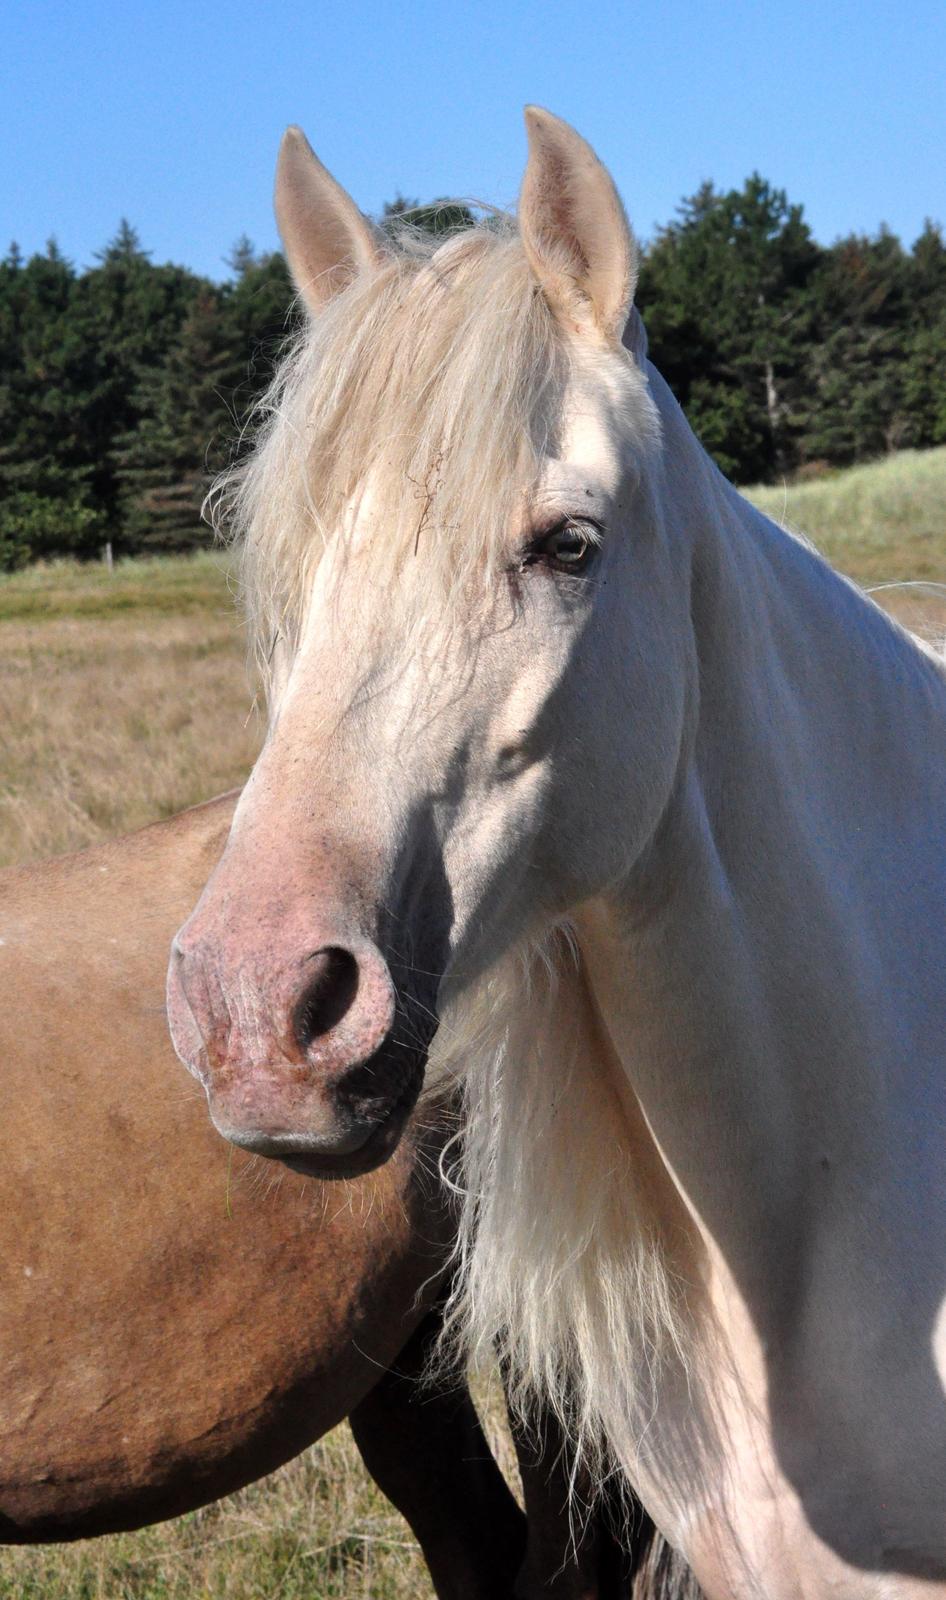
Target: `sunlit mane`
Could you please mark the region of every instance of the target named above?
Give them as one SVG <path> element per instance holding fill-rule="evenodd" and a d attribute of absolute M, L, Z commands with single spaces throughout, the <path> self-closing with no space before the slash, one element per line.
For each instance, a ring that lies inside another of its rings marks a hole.
<path fill-rule="evenodd" d="M 350 525 L 353 500 L 369 489 L 372 520 L 381 531 L 377 557 L 396 565 L 422 551 L 426 579 L 457 595 L 474 572 L 487 571 L 509 539 L 509 527 L 548 434 L 552 395 L 559 390 L 567 353 L 556 323 L 536 285 L 512 221 L 496 217 L 441 242 L 404 227 L 393 236 L 379 270 L 361 277 L 310 320 L 260 406 L 260 437 L 247 463 L 221 478 L 211 497 L 214 520 L 239 546 L 243 592 L 253 642 L 264 669 L 277 638 L 295 649 L 309 581 L 326 543 Z"/>
<path fill-rule="evenodd" d="M 685 1375 L 695 1354 L 682 1286 L 669 1263 L 665 1233 L 617 1086 L 618 1070 L 610 1071 L 577 944 L 565 923 L 537 943 L 527 942 L 501 959 L 444 1014 L 427 1069 L 433 1094 L 456 1074 L 464 1099 L 463 1135 L 445 1157 L 447 1175 L 462 1197 L 456 1276 L 447 1314 L 444 1347 L 449 1362 L 459 1353 L 487 1365 L 501 1353 L 510 1400 L 526 1421 L 536 1397 L 555 1409 L 586 1470 L 586 1487 L 599 1488 L 617 1461 L 632 1462 L 647 1431 L 659 1379 L 671 1369 Z M 682 1463 L 667 1460 L 667 1493 L 685 1491 Z M 698 1453 L 697 1434 L 708 1421 L 695 1411 L 691 1451 Z"/>

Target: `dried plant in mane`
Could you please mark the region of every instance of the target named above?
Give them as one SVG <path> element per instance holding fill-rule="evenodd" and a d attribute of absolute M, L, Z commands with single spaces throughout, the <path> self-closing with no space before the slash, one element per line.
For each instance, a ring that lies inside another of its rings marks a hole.
<path fill-rule="evenodd" d="M 312 575 L 327 544 L 351 531 L 355 508 L 383 533 L 373 542 L 372 561 L 398 565 L 423 553 L 428 596 L 435 585 L 445 602 L 490 575 L 547 439 L 568 356 L 564 340 L 535 281 L 511 218 L 494 216 L 443 241 L 402 225 L 391 236 L 375 271 L 361 274 L 309 320 L 259 407 L 259 439 L 247 462 L 220 478 L 209 498 L 214 522 L 239 548 L 242 586 L 252 643 L 265 676 L 277 639 L 292 653 L 297 645 Z"/>

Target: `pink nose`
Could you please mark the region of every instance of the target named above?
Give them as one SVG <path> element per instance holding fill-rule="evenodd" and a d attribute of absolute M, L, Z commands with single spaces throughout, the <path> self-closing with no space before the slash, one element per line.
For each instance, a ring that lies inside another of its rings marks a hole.
<path fill-rule="evenodd" d="M 417 1093 L 411 1061 L 383 1048 L 395 1021 L 395 992 L 389 969 L 373 941 L 353 933 L 290 957 L 276 953 L 285 938 L 255 940 L 255 950 L 238 949 L 227 928 L 202 931 L 199 910 L 174 941 L 168 983 L 168 1014 L 173 1042 L 182 1060 L 206 1087 L 213 1123 L 231 1141 L 262 1154 L 278 1156 L 345 1156 L 360 1150 Z"/>
<path fill-rule="evenodd" d="M 298 1001 L 291 1022 L 293 1033 L 300 1048 L 304 1053 L 314 1044 L 327 1038 L 342 1023 L 356 1002 L 360 976 L 357 960 L 349 949 L 339 946 L 331 946 L 313 953 L 308 964 L 310 975 L 307 986 Z"/>

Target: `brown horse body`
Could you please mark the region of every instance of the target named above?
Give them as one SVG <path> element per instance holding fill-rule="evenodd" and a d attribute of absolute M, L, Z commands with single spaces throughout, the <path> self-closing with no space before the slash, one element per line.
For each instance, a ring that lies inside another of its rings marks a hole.
<path fill-rule="evenodd" d="M 444 1127 L 415 1125 L 389 1165 L 350 1184 L 323 1184 L 234 1152 L 209 1128 L 201 1091 L 182 1080 L 167 1037 L 163 992 L 164 962 L 171 933 L 219 857 L 235 803 L 230 795 L 110 845 L 0 876 L 0 1071 L 4 1088 L 0 1160 L 0 1542 L 72 1539 L 136 1526 L 191 1510 L 278 1467 L 347 1415 L 374 1478 L 413 1524 L 440 1594 L 453 1600 L 493 1600 L 510 1593 L 526 1548 L 525 1523 L 490 1457 L 466 1391 L 418 1394 L 410 1379 L 421 1368 L 454 1223 L 433 1171 Z M 521 1459 L 532 1533 L 518 1593 L 594 1597 L 626 1592 L 611 1543 L 592 1531 L 578 1553 L 570 1551 L 561 1466 L 550 1475 L 522 1446 Z"/>
<path fill-rule="evenodd" d="M 233 810 L 229 796 L 124 840 L 70 858 L 6 874 L 0 887 L 0 1056 L 5 1090 L 0 1171 L 0 1269 L 3 1279 L 0 1367 L 4 1422 L 0 1443 L 0 1514 L 5 1538 L 61 1537 L 133 1526 L 202 1502 L 269 1471 L 347 1415 L 394 1359 L 433 1298 L 451 1232 L 450 1218 L 425 1170 L 436 1156 L 435 1139 L 416 1135 L 403 1160 L 367 1182 L 332 1188 L 236 1158 L 207 1125 L 201 1095 L 183 1085 L 166 1036 L 161 955 L 180 911 L 219 855 Z"/>

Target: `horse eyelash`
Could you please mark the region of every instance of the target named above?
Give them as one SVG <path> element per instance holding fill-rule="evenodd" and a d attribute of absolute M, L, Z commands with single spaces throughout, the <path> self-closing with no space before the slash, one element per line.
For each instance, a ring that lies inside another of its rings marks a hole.
<path fill-rule="evenodd" d="M 590 543 L 599 549 L 604 544 L 605 527 L 595 519 L 585 514 L 574 514 L 563 515 L 546 527 L 533 531 L 528 541 L 521 551 L 513 571 L 522 572 L 529 565 L 541 558 L 541 547 L 552 535 L 573 523 L 579 526 L 587 535 Z M 575 572 L 576 578 L 583 574 Z"/>

